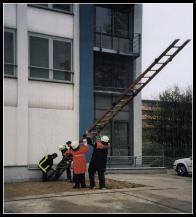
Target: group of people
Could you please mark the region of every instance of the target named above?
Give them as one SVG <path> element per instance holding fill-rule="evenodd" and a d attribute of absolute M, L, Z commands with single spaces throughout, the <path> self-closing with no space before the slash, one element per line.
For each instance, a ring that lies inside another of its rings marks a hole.
<path fill-rule="evenodd" d="M 108 136 L 102 136 L 100 140 L 94 143 L 93 144 L 92 140 L 84 133 L 82 142 L 76 141 L 71 142 L 71 141 L 66 142 L 66 145 L 62 145 L 58 147 L 61 152 L 63 157 L 61 161 L 57 166 L 55 173 L 54 180 L 58 179 L 62 172 L 61 167 L 63 164 L 63 172 L 66 168 L 67 179 L 76 184 L 72 188 L 86 188 L 85 174 L 87 170 L 87 163 L 85 155 L 89 150 L 89 146 L 92 146 L 93 148 L 92 156 L 89 165 L 88 170 L 90 185 L 89 187 L 92 189 L 96 188 L 95 180 L 95 176 L 96 172 L 98 173 L 99 185 L 99 189 L 105 188 L 105 174 L 107 159 L 108 149 L 110 145 Z M 43 174 L 43 181 L 47 181 L 47 174 L 52 168 L 53 163 L 53 159 L 57 157 L 56 152 L 51 155 L 47 155 L 39 162 L 38 167 L 42 170 Z M 71 175 L 71 166 L 73 163 L 73 178 Z"/>

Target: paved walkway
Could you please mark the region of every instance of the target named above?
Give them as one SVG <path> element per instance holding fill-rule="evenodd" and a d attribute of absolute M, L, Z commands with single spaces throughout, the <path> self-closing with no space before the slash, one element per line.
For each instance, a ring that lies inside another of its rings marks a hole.
<path fill-rule="evenodd" d="M 170 172 L 169 174 L 107 174 L 107 178 L 111 178 L 113 179 L 147 185 L 144 187 L 108 190 L 95 190 L 83 192 L 79 191 L 75 192 L 71 192 L 51 194 L 35 196 L 29 196 L 20 198 L 10 201 L 4 201 L 4 213 L 192 213 L 192 177 L 180 177 L 175 174 Z"/>

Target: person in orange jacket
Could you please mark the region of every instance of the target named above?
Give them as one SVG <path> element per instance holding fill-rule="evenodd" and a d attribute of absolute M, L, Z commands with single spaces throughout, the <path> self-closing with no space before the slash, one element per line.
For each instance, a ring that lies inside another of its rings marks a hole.
<path fill-rule="evenodd" d="M 86 165 L 85 153 L 87 152 L 89 148 L 88 147 L 87 142 L 85 139 L 83 142 L 83 146 L 80 146 L 79 142 L 77 141 L 72 142 L 71 146 L 71 150 L 66 151 L 64 154 L 64 155 L 71 154 L 73 157 L 73 168 L 74 178 L 75 186 L 72 187 L 75 188 L 80 188 L 80 184 L 82 188 L 86 188 L 85 179 Z"/>

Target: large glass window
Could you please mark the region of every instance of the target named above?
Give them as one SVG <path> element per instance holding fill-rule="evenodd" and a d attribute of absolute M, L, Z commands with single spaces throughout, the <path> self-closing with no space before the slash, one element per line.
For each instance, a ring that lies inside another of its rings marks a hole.
<path fill-rule="evenodd" d="M 29 57 L 30 64 L 29 69 L 30 67 L 30 78 L 38 78 L 50 80 L 67 81 L 71 81 L 72 79 L 72 67 L 71 52 L 72 48 L 71 41 L 64 39 L 66 40 L 55 38 L 57 37 L 41 36 L 33 34 L 32 36 L 30 33 L 29 40 L 29 49 L 30 59 Z"/>
<path fill-rule="evenodd" d="M 129 13 L 126 11 L 121 10 L 121 11 L 116 10 L 114 13 L 114 34 L 119 36 L 128 37 L 129 35 Z"/>
<path fill-rule="evenodd" d="M 123 6 L 119 5 L 115 6 L 106 5 L 104 6 L 96 6 L 96 17 L 95 22 L 96 28 L 96 32 L 100 32 L 110 34 L 114 36 L 125 37 L 130 37 L 131 33 L 131 28 L 132 22 L 131 24 L 132 17 L 133 11 L 132 13 L 133 7 L 130 5 Z"/>
<path fill-rule="evenodd" d="M 5 30 L 4 33 L 4 75 L 13 76 L 15 76 L 16 75 L 15 70 L 16 63 L 15 48 L 15 31 L 13 30 Z"/>
<path fill-rule="evenodd" d="M 30 77 L 43 78 L 49 79 L 49 41 L 47 38 L 43 38 L 32 36 L 30 36 Z"/>
<path fill-rule="evenodd" d="M 94 62 L 95 64 L 95 81 L 94 81 L 96 88 L 101 87 L 122 88 L 127 88 L 131 81 L 133 76 L 132 71 L 132 61 L 130 57 L 118 55 L 103 53 L 95 52 L 94 56 L 95 58 Z"/>
<path fill-rule="evenodd" d="M 97 6 L 96 9 L 96 31 L 99 32 L 111 34 L 112 28 L 112 10 L 110 8 L 106 8 Z"/>
<path fill-rule="evenodd" d="M 113 154 L 116 155 L 128 155 L 129 148 L 128 135 L 128 122 L 119 121 L 115 121 L 114 124 L 114 130 L 112 143 L 113 149 Z"/>

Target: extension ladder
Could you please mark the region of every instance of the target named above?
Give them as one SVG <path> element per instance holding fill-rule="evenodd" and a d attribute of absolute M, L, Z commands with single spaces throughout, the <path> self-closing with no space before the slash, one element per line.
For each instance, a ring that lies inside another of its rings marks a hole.
<path fill-rule="evenodd" d="M 92 138 L 96 137 L 113 118 L 130 102 L 131 102 L 136 95 L 158 74 L 179 52 L 179 51 L 183 49 L 190 40 L 186 40 L 182 45 L 178 46 L 177 43 L 180 39 L 176 39 L 162 52 L 160 56 L 156 58 L 152 64 L 141 74 L 137 77 L 135 81 L 124 91 L 112 105 L 100 118 L 96 120 L 92 127 L 87 130 L 87 135 Z"/>

